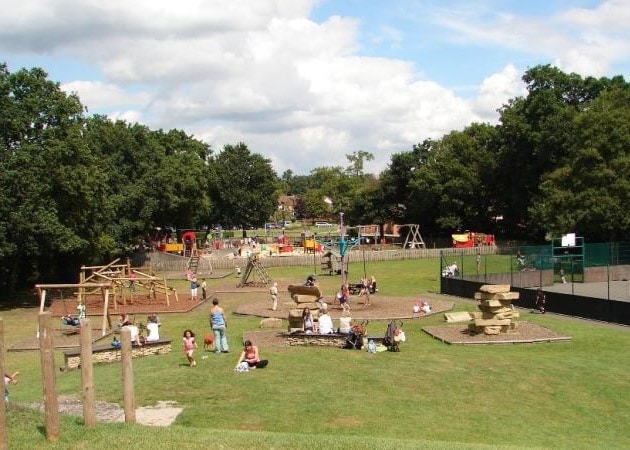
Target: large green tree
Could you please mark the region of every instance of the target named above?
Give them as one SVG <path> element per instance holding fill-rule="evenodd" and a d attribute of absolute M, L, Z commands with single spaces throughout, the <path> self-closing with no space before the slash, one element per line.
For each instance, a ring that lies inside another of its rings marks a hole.
<path fill-rule="evenodd" d="M 106 190 L 99 169 L 98 161 L 83 140 L 83 108 L 77 96 L 65 94 L 57 84 L 47 79 L 47 74 L 41 69 L 23 70 L 10 74 L 5 65 L 0 65 L 0 75 L 0 179 L 0 283 L 10 290 L 29 281 L 50 279 L 66 271 L 74 271 L 81 260 L 93 254 L 94 244 L 101 232 L 105 213 L 101 206 Z"/>
<path fill-rule="evenodd" d="M 175 228 L 196 228 L 208 223 L 211 210 L 208 181 L 209 177 L 208 160 L 211 152 L 209 147 L 180 131 L 153 131 L 139 124 L 129 124 L 123 121 L 112 122 L 104 117 L 93 117 L 88 122 L 86 136 L 94 153 L 98 154 L 108 180 L 108 205 L 115 213 L 117 220 L 108 222 L 109 239 L 102 241 L 110 244 L 110 248 L 102 248 L 106 252 L 116 251 L 130 244 L 158 227 L 169 226 Z"/>
<path fill-rule="evenodd" d="M 566 163 L 543 176 L 540 191 L 530 207 L 532 221 L 541 233 L 545 232 L 557 236 L 570 232 L 575 232 L 591 241 L 630 240 L 630 176 L 630 87 L 613 87 L 590 102 L 588 107 L 574 120 L 575 138 L 575 148 Z"/>
<path fill-rule="evenodd" d="M 240 226 L 244 230 L 253 226 L 261 226 L 273 213 L 277 207 L 277 188 L 278 180 L 269 160 L 258 154 L 252 153 L 244 143 L 239 143 L 235 145 L 225 145 L 222 151 L 210 159 L 210 167 L 211 177 L 209 186 L 212 200 L 216 206 L 213 217 L 215 222 L 224 226 Z"/>
<path fill-rule="evenodd" d="M 607 89 L 625 84 L 621 77 L 596 79 L 592 77 L 583 78 L 576 74 L 567 74 L 554 67 L 546 65 L 534 67 L 526 72 L 523 77 L 528 92 L 527 96 L 514 99 L 502 108 L 500 118 L 501 123 L 500 130 L 501 145 L 499 166 L 503 173 L 503 183 L 497 188 L 498 206 L 509 233 L 533 237 L 533 232 L 540 229 L 531 219 L 528 211 L 534 199 L 538 197 L 542 179 L 545 175 L 563 166 L 576 155 L 578 130 L 576 118 L 589 106 L 591 101 Z"/>

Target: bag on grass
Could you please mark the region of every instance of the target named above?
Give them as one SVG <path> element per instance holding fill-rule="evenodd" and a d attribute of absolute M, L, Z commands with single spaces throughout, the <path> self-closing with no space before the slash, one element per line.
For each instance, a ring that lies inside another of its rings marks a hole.
<path fill-rule="evenodd" d="M 239 363 L 235 369 L 236 372 L 248 372 L 249 370 L 249 366 L 247 362 L 243 361 L 244 362 Z"/>

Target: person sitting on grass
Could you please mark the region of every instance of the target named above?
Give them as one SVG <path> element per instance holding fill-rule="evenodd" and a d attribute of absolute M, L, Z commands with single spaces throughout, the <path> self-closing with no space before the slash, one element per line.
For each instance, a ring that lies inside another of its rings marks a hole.
<path fill-rule="evenodd" d="M 305 307 L 303 310 L 302 314 L 303 330 L 306 333 L 313 333 L 314 331 L 314 319 L 309 307 Z"/>
<path fill-rule="evenodd" d="M 147 336 L 145 340 L 147 342 L 152 342 L 159 341 L 160 338 L 159 333 L 159 326 L 160 326 L 158 318 L 155 314 L 148 315 L 146 328 L 147 332 Z"/>
<path fill-rule="evenodd" d="M 320 334 L 330 334 L 334 333 L 334 328 L 332 320 L 326 309 L 320 309 L 320 314 L 318 320 L 318 328 Z"/>
<path fill-rule="evenodd" d="M 124 328 L 128 329 L 130 332 L 131 344 L 134 345 L 141 346 L 142 344 L 141 339 L 140 341 L 140 336 L 138 327 L 132 322 L 132 321 L 128 320 L 123 323 L 121 330 Z"/>
<path fill-rule="evenodd" d="M 268 364 L 268 360 L 264 360 L 260 359 L 259 351 L 257 346 L 253 345 L 249 339 L 244 342 L 244 347 L 237 362 L 236 369 L 241 363 L 246 362 L 249 368 L 265 368 Z"/>

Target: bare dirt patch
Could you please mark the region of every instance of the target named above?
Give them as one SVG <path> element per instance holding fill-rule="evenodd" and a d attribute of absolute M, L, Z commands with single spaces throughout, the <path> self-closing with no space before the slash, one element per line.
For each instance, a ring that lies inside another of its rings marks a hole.
<path fill-rule="evenodd" d="M 141 407 L 136 409 L 136 423 L 149 426 L 168 426 L 172 424 L 183 409 L 174 402 L 166 401 L 158 401 L 156 405 L 152 406 Z M 125 422 L 124 410 L 119 405 L 102 401 L 95 401 L 95 413 L 97 422 Z M 60 396 L 58 400 L 58 412 L 62 414 L 83 417 L 83 404 L 75 395 L 69 396 Z M 44 405 L 40 403 L 33 403 L 25 406 L 44 412 Z"/>
<path fill-rule="evenodd" d="M 413 306 L 416 302 L 425 301 L 431 305 L 432 309 L 431 315 L 439 314 L 452 309 L 454 301 L 450 297 L 437 294 L 424 294 L 414 297 L 394 297 L 375 294 L 370 297 L 370 305 L 366 305 L 363 297 L 351 296 L 349 300 L 350 314 L 353 320 L 377 320 L 400 319 L 410 319 L 418 316 L 413 314 Z M 270 304 L 266 291 L 260 295 L 254 296 L 245 303 L 241 304 L 235 312 L 239 314 L 263 317 L 272 317 L 286 319 L 290 310 L 301 307 L 296 303 L 291 301 L 286 301 L 280 304 L 278 311 L 271 311 Z M 337 301 L 328 300 L 328 311 L 334 321 L 342 315 L 342 310 Z"/>
<path fill-rule="evenodd" d="M 563 335 L 537 324 L 523 321 L 518 321 L 518 328 L 514 331 L 498 334 L 499 335 L 471 334 L 468 330 L 467 325 L 460 324 L 444 326 L 432 326 L 422 327 L 423 331 L 437 339 L 450 344 L 496 344 L 519 343 L 528 343 L 562 341 L 571 340 L 571 337 Z"/>

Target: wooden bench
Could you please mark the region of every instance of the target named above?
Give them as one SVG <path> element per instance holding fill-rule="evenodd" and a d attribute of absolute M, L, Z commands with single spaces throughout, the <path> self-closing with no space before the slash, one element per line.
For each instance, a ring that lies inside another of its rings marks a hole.
<path fill-rule="evenodd" d="M 154 355 L 170 353 L 172 349 L 172 341 L 169 339 L 162 339 L 152 342 L 147 342 L 141 346 L 132 345 L 132 358 Z M 121 360 L 121 349 L 113 347 L 110 344 L 94 345 L 92 349 L 94 363 L 107 363 L 116 362 Z M 66 370 L 77 368 L 80 366 L 81 358 L 81 348 L 69 350 L 64 351 L 65 366 Z"/>

